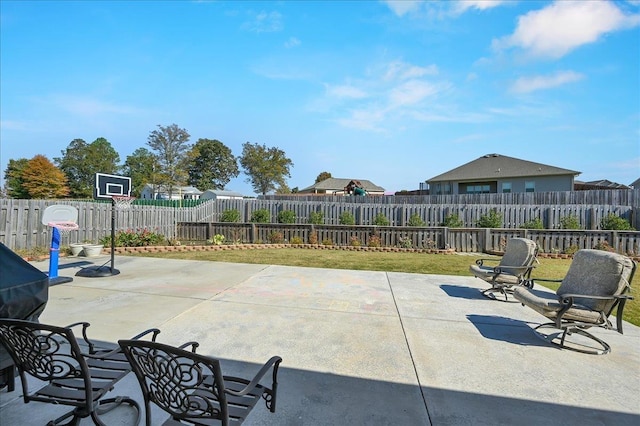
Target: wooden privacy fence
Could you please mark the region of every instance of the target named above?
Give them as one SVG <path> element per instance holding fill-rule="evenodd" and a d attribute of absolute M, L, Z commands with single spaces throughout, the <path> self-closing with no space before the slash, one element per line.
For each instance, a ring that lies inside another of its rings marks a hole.
<path fill-rule="evenodd" d="M 618 252 L 635 256 L 640 253 L 640 231 L 582 230 L 542 230 L 491 228 L 404 227 L 355 225 L 356 226 L 335 225 L 232 223 L 214 222 L 216 223 L 182 223 L 178 224 L 176 237 L 183 243 L 188 242 L 204 243 L 215 235 L 223 235 L 226 243 L 270 243 L 291 242 L 299 239 L 303 243 L 307 244 L 315 240 L 319 244 L 327 244 L 345 246 L 351 245 L 354 237 L 364 246 L 369 245 L 373 235 L 379 237 L 381 246 L 426 249 L 452 249 L 458 252 L 478 252 L 503 251 L 508 238 L 522 237 L 534 240 L 542 252 L 551 253 L 561 253 L 579 249 L 587 249 L 601 247 L 606 243 Z"/>

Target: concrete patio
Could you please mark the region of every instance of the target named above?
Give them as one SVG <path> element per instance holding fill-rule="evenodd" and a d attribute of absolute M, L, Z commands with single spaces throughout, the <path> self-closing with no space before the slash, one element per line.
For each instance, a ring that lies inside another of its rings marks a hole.
<path fill-rule="evenodd" d="M 545 318 L 518 304 L 486 300 L 478 291 L 487 287 L 479 278 L 225 263 L 117 256 L 115 264 L 121 274 L 104 278 L 75 277 L 79 268 L 109 262 L 108 255 L 97 258 L 63 258 L 60 263 L 60 275 L 74 277 L 73 281 L 50 288 L 49 301 L 40 321 L 62 326 L 76 321 L 90 321 L 90 338 L 111 343 L 152 327 L 161 328 L 160 341 L 176 345 L 192 340 L 201 342 L 198 352 L 221 358 L 224 373 L 251 377 L 272 354 L 282 356 L 276 413 L 270 414 L 262 405 L 255 408 L 245 424 L 252 425 L 574 425 L 640 425 L 640 328 L 625 322 L 624 336 L 612 331 L 597 330 L 593 332 L 611 344 L 612 353 L 602 356 L 585 355 L 552 347 L 536 337 L 531 329 Z M 0 391 L 0 426 L 42 425 L 65 410 L 38 403 L 23 404 L 19 380 L 15 392 Z M 142 399 L 136 379 L 130 373 L 112 393 Z M 123 407 L 109 414 L 108 425 L 130 425 L 132 413 Z M 160 425 L 167 416 L 154 410 L 154 425 Z M 46 272 L 49 264 L 39 261 L 33 264 Z"/>

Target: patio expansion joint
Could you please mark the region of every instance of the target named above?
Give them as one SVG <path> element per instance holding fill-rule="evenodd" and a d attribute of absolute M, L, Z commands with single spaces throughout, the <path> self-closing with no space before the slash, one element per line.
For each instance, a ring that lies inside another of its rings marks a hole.
<path fill-rule="evenodd" d="M 389 274 L 385 272 L 386 277 L 388 286 L 391 294 L 396 311 L 396 313 L 400 323 L 407 350 L 411 359 L 411 363 L 413 368 L 423 401 L 426 412 L 429 419 L 430 424 L 433 425 L 433 420 L 427 403 L 427 399 L 422 386 L 413 354 L 410 347 L 406 331 L 402 317 L 400 313 L 395 294 L 393 290 L 389 276 Z"/>

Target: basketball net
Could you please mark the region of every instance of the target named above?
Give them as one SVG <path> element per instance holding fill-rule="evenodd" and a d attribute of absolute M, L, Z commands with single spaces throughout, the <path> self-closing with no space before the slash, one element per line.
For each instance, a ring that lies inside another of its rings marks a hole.
<path fill-rule="evenodd" d="M 48 226 L 55 228 L 60 232 L 61 236 L 67 236 L 73 230 L 77 230 L 78 228 L 78 224 L 74 222 L 62 221 L 55 221 L 53 222 L 48 222 Z"/>
<path fill-rule="evenodd" d="M 113 201 L 116 208 L 116 209 L 121 210 L 125 210 L 130 208 L 133 202 L 136 198 L 135 197 L 125 196 L 112 196 Z"/>

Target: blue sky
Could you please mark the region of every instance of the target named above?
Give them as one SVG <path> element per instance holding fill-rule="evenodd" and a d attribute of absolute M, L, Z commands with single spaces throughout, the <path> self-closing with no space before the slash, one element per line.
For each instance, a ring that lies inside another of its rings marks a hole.
<path fill-rule="evenodd" d="M 0 165 L 3 174 L 9 159 L 30 158 L 39 153 L 53 160 L 77 137 L 89 142 L 104 136 L 124 159 L 137 148 L 146 147 L 147 135 L 159 125 L 175 124 L 189 131 L 192 144 L 199 138 L 219 139 L 238 156 L 245 141 L 281 148 L 293 162 L 289 186 L 303 188 L 312 184 L 319 172 L 326 171 L 339 178 L 368 179 L 390 191 L 418 189 L 419 183 L 491 152 L 582 172 L 576 179 L 586 181 L 605 179 L 628 185 L 640 176 L 640 1 L 363 1 L 258 1 L 120 1 L 0 1 Z M 254 193 L 242 173 L 225 188 L 249 195 Z"/>

